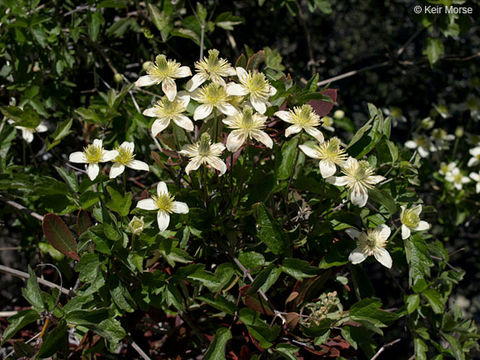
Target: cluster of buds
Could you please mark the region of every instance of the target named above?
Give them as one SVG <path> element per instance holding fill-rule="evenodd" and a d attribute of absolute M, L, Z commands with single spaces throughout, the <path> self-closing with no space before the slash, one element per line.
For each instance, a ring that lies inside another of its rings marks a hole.
<path fill-rule="evenodd" d="M 307 304 L 304 309 L 308 310 L 308 315 L 303 318 L 303 325 L 309 327 L 318 326 L 324 319 L 339 320 L 343 315 L 343 307 L 336 291 L 332 291 L 334 292 L 323 293 L 316 302 Z"/>

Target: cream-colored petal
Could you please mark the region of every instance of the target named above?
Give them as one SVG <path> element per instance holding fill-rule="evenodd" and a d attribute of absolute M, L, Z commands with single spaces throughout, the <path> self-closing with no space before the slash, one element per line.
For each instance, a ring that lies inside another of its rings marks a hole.
<path fill-rule="evenodd" d="M 283 111 L 278 111 L 274 113 L 274 116 L 278 117 L 282 120 L 289 123 L 292 123 L 291 117 L 291 112 L 281 110 Z"/>
<path fill-rule="evenodd" d="M 266 103 L 263 101 L 261 101 L 253 97 L 251 97 L 250 100 L 250 102 L 255 110 L 261 114 L 264 114 L 266 111 Z"/>
<path fill-rule="evenodd" d="M 132 169 L 142 171 L 149 171 L 149 165 L 146 163 L 142 161 L 136 160 L 131 160 L 126 166 Z"/>
<path fill-rule="evenodd" d="M 170 120 L 163 118 L 165 119 L 156 119 L 152 125 L 151 131 L 153 136 L 155 137 L 156 136 L 162 131 L 167 128 L 170 122 Z"/>
<path fill-rule="evenodd" d="M 98 176 L 99 172 L 99 165 L 97 164 L 88 164 L 87 169 L 86 169 L 88 177 L 93 181 Z"/>
<path fill-rule="evenodd" d="M 36 127 L 35 131 L 39 133 L 43 132 L 46 132 L 48 129 L 46 125 L 42 123 L 41 123 Z"/>
<path fill-rule="evenodd" d="M 410 140 L 406 142 L 405 145 L 407 148 L 411 149 L 415 149 L 417 147 L 417 143 L 411 140 Z"/>
<path fill-rule="evenodd" d="M 365 206 L 368 199 L 368 193 L 365 189 L 361 188 L 360 187 L 357 191 L 353 190 L 351 192 L 351 203 L 360 207 L 364 207 Z"/>
<path fill-rule="evenodd" d="M 369 176 L 368 178 L 368 182 L 372 184 L 376 184 L 380 182 L 385 180 L 385 177 L 378 175 L 374 175 L 376 176 Z"/>
<path fill-rule="evenodd" d="M 118 151 L 116 150 L 104 150 L 101 158 L 99 162 L 106 162 L 114 160 L 118 155 Z"/>
<path fill-rule="evenodd" d="M 227 168 L 225 163 L 219 158 L 217 157 L 210 156 L 206 158 L 207 163 L 211 166 L 219 171 L 220 171 L 220 175 L 222 175 L 226 172 Z"/>
<path fill-rule="evenodd" d="M 109 176 L 110 180 L 111 179 L 115 178 L 124 172 L 125 168 L 125 166 L 119 163 L 115 163 L 115 165 L 114 163 L 110 169 Z"/>
<path fill-rule="evenodd" d="M 136 207 L 145 210 L 157 210 L 158 208 L 157 203 L 156 205 L 155 201 L 151 198 L 147 199 L 139 200 Z"/>
<path fill-rule="evenodd" d="M 207 80 L 207 78 L 204 74 L 200 73 L 197 73 L 188 81 L 186 85 L 186 89 L 191 92 L 198 88 L 201 85 Z"/>
<path fill-rule="evenodd" d="M 428 222 L 421 220 L 423 221 L 420 221 L 418 225 L 414 230 L 418 231 L 422 231 L 427 230 L 430 228 L 430 224 Z"/>
<path fill-rule="evenodd" d="M 248 94 L 248 90 L 246 88 L 239 84 L 233 83 L 232 82 L 227 84 L 226 89 L 227 94 L 231 96 L 244 96 Z"/>
<path fill-rule="evenodd" d="M 360 235 L 360 231 L 356 230 L 358 229 L 350 228 L 349 228 L 344 231 L 350 236 L 348 237 L 352 238 L 354 240 L 358 238 Z"/>
<path fill-rule="evenodd" d="M 211 145 L 210 148 L 212 152 L 219 155 L 220 154 L 225 150 L 225 145 L 221 143 L 215 143 Z"/>
<path fill-rule="evenodd" d="M 193 131 L 194 129 L 194 125 L 193 123 L 187 116 L 183 115 L 179 115 L 175 117 L 174 116 L 173 120 L 178 126 L 188 131 Z"/>
<path fill-rule="evenodd" d="M 361 250 L 360 247 L 358 247 L 352 251 L 349 256 L 349 261 L 353 263 L 351 264 L 358 264 L 364 261 L 367 257 Z"/>
<path fill-rule="evenodd" d="M 318 153 L 317 151 L 309 146 L 302 144 L 303 145 L 299 145 L 299 147 L 307 156 L 311 158 L 317 159 L 319 158 Z"/>
<path fill-rule="evenodd" d="M 194 171 L 198 169 L 202 163 L 202 158 L 198 156 L 199 157 L 195 157 L 190 160 L 185 169 L 185 171 L 187 175 L 192 171 Z"/>
<path fill-rule="evenodd" d="M 172 211 L 175 213 L 185 214 L 189 212 L 189 208 L 187 204 L 183 202 L 175 201 L 172 204 Z"/>
<path fill-rule="evenodd" d="M 386 267 L 390 269 L 392 266 L 393 261 L 389 253 L 386 249 L 382 248 L 379 248 L 374 252 L 374 256 L 379 263 Z"/>
<path fill-rule="evenodd" d="M 273 146 L 273 141 L 267 133 L 261 130 L 253 130 L 251 133 L 252 137 L 266 146 L 266 147 L 271 149 Z"/>
<path fill-rule="evenodd" d="M 93 144 L 95 146 L 101 148 L 103 147 L 103 141 L 100 139 L 94 139 Z"/>
<path fill-rule="evenodd" d="M 327 182 L 336 186 L 344 186 L 348 184 L 349 182 L 349 181 L 348 177 L 344 176 L 338 177 L 332 176 L 332 177 L 325 178 Z"/>
<path fill-rule="evenodd" d="M 76 163 L 86 163 L 87 161 L 84 153 L 82 152 L 75 152 L 69 155 L 69 162 Z"/>
<path fill-rule="evenodd" d="M 410 229 L 404 224 L 402 224 L 401 229 L 402 240 L 403 239 L 408 239 L 406 238 L 410 237 L 411 233 Z"/>
<path fill-rule="evenodd" d="M 159 182 L 157 185 L 157 196 L 164 195 L 168 194 L 168 190 L 167 186 L 165 182 Z"/>
<path fill-rule="evenodd" d="M 180 69 L 179 67 L 175 73 L 175 77 L 178 78 L 182 78 L 187 77 L 192 75 L 190 68 L 187 66 L 181 66 Z"/>
<path fill-rule="evenodd" d="M 391 231 L 390 227 L 385 224 L 384 224 L 377 226 L 376 231 L 378 232 L 378 236 L 380 240 L 385 241 L 387 240 L 391 233 Z"/>
<path fill-rule="evenodd" d="M 194 120 L 199 120 L 207 118 L 212 112 L 213 110 L 213 106 L 211 105 L 205 104 L 201 104 L 195 109 L 194 114 Z"/>
<path fill-rule="evenodd" d="M 325 160 L 321 160 L 319 164 L 320 171 L 323 178 L 328 178 L 334 175 L 336 171 L 336 166 L 333 162 Z"/>
<path fill-rule="evenodd" d="M 168 213 L 164 211 L 158 211 L 157 216 L 157 221 L 160 232 L 161 232 L 167 229 L 169 225 L 170 219 L 170 217 Z"/>
<path fill-rule="evenodd" d="M 133 142 L 124 141 L 120 146 L 121 147 L 126 149 L 131 152 L 133 152 L 135 146 Z"/>
<path fill-rule="evenodd" d="M 177 93 L 177 98 L 182 104 L 186 109 L 190 101 L 190 94 L 189 94 L 185 91 L 181 91 Z"/>
<path fill-rule="evenodd" d="M 418 217 L 421 214 L 422 210 L 422 206 L 423 205 L 420 204 L 416 205 L 416 206 L 412 208 L 413 213 L 415 213 Z"/>
<path fill-rule="evenodd" d="M 239 130 L 234 130 L 228 135 L 226 145 L 228 150 L 232 152 L 235 152 L 242 146 L 246 139 L 245 133 L 243 131 Z"/>
<path fill-rule="evenodd" d="M 32 142 L 34 138 L 33 131 L 30 129 L 23 127 L 21 129 L 22 133 L 22 137 L 27 143 L 31 143 Z"/>
<path fill-rule="evenodd" d="M 152 107 L 145 110 L 144 110 L 142 114 L 145 116 L 152 117 L 157 117 L 157 109 L 154 107 Z"/>
<path fill-rule="evenodd" d="M 302 129 L 302 128 L 296 125 L 290 125 L 285 131 L 285 136 L 288 137 L 293 134 L 299 133 Z"/>
<path fill-rule="evenodd" d="M 138 87 L 150 86 L 159 83 L 158 78 L 150 75 L 144 75 L 146 76 L 142 76 L 135 82 L 135 86 Z"/>
<path fill-rule="evenodd" d="M 248 73 L 244 68 L 240 67 L 236 67 L 236 71 L 238 78 L 241 82 L 243 82 L 247 81 L 248 77 Z"/>
<path fill-rule="evenodd" d="M 305 130 L 307 133 L 315 138 L 321 143 L 325 142 L 324 141 L 324 137 L 321 131 L 313 127 L 307 127 Z"/>
<path fill-rule="evenodd" d="M 237 114 L 238 112 L 238 111 L 234 106 L 229 103 L 224 103 L 216 106 L 219 111 L 228 116 L 232 116 Z"/>
<path fill-rule="evenodd" d="M 166 78 L 162 83 L 162 90 L 165 94 L 167 97 L 169 101 L 174 101 L 175 98 L 177 93 L 177 88 L 174 80 Z"/>

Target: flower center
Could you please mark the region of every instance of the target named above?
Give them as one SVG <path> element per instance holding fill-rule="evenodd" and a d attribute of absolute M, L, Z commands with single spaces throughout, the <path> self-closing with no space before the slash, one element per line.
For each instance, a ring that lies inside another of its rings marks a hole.
<path fill-rule="evenodd" d="M 94 164 L 100 162 L 101 159 L 103 154 L 103 150 L 101 147 L 91 144 L 84 148 L 85 157 L 88 164 L 89 163 Z"/>
<path fill-rule="evenodd" d="M 211 139 L 208 133 L 203 133 L 200 140 L 199 144 L 199 148 L 198 151 L 200 156 L 209 156 L 210 153 L 210 149 Z"/>
<path fill-rule="evenodd" d="M 412 228 L 416 228 L 418 225 L 420 221 L 420 219 L 418 215 L 414 212 L 411 210 L 406 210 L 403 217 L 403 222 L 407 227 Z"/>
<path fill-rule="evenodd" d="M 165 55 L 158 55 L 155 61 L 155 65 L 152 64 L 148 67 L 147 72 L 150 75 L 156 76 L 163 80 L 168 77 L 173 77 L 175 71 L 179 68 L 179 64 L 173 61 L 168 61 Z"/>
<path fill-rule="evenodd" d="M 309 126 L 307 127 L 316 126 L 319 124 L 319 118 L 314 112 L 313 114 L 313 110 L 311 106 L 306 104 L 301 107 L 302 108 L 296 107 L 294 109 L 294 123 L 302 127 Z"/>
<path fill-rule="evenodd" d="M 326 142 L 321 144 L 317 146 L 317 149 L 320 154 L 320 158 L 324 160 L 329 160 L 335 163 L 341 163 L 346 159 L 346 155 L 342 149 L 340 149 L 340 140 L 335 137 Z"/>
<path fill-rule="evenodd" d="M 269 87 L 264 75 L 261 73 L 257 73 L 253 74 L 249 74 L 246 84 L 245 84 L 251 94 L 254 96 L 265 100 L 268 99 L 269 93 Z"/>
<path fill-rule="evenodd" d="M 228 97 L 228 96 L 223 86 L 214 83 L 210 83 L 212 84 L 207 85 L 203 90 L 202 102 L 212 105 L 219 105 L 226 102 Z"/>
<path fill-rule="evenodd" d="M 118 154 L 114 161 L 123 165 L 128 165 L 133 159 L 135 155 L 133 154 L 132 150 L 129 149 L 124 147 L 119 147 L 116 149 L 118 152 Z"/>
<path fill-rule="evenodd" d="M 152 196 L 152 197 L 155 202 L 157 206 L 159 211 L 164 211 L 170 213 L 174 212 L 173 211 L 173 207 L 174 197 L 167 193 L 167 194 L 162 193 L 158 196 Z"/>
<path fill-rule="evenodd" d="M 463 175 L 460 173 L 456 174 L 454 176 L 454 182 L 458 184 L 460 184 L 462 181 Z"/>
<path fill-rule="evenodd" d="M 185 108 L 182 102 L 178 99 L 174 99 L 174 101 L 170 101 L 165 97 L 156 104 L 155 107 L 159 116 L 162 117 L 172 118 L 184 112 Z"/>
<path fill-rule="evenodd" d="M 243 130 L 248 131 L 252 130 L 255 126 L 255 124 L 253 118 L 253 111 L 251 107 L 247 106 L 246 106 L 243 112 L 242 117 L 242 126 Z"/>

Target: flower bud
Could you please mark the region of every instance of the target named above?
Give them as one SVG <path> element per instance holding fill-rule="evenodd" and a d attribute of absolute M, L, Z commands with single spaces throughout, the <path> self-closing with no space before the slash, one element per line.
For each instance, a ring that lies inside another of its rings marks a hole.
<path fill-rule="evenodd" d="M 340 119 L 344 118 L 345 114 L 346 113 L 342 110 L 336 110 L 333 115 L 333 116 L 336 120 L 340 120 Z"/>
<path fill-rule="evenodd" d="M 114 82 L 118 84 L 122 83 L 123 79 L 123 76 L 121 74 L 117 73 L 115 73 L 114 78 Z"/>
<path fill-rule="evenodd" d="M 129 228 L 132 234 L 137 235 L 141 233 L 144 229 L 144 223 L 143 216 L 140 218 L 134 216 L 130 222 L 129 224 Z"/>
<path fill-rule="evenodd" d="M 463 137 L 464 133 L 464 128 L 462 126 L 458 126 L 455 130 L 455 135 L 458 139 L 459 138 Z"/>
<path fill-rule="evenodd" d="M 144 62 L 142 66 L 143 70 L 147 71 L 153 64 L 151 61 L 147 61 L 145 62 Z"/>

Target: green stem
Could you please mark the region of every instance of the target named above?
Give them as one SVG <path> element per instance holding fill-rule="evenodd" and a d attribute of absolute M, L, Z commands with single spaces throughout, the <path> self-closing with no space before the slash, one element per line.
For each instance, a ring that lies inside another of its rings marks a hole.
<path fill-rule="evenodd" d="M 123 176 L 123 192 L 125 196 L 126 193 L 126 173 L 124 169 Z"/>
<path fill-rule="evenodd" d="M 235 210 L 239 206 L 242 196 L 244 188 L 245 182 L 244 176 L 246 172 L 246 165 L 248 162 L 249 156 L 250 140 L 251 139 L 247 138 L 246 143 L 246 145 L 244 149 L 245 157 L 242 165 L 243 165 L 244 170 L 240 172 L 240 185 L 238 194 L 238 198 L 235 206 Z M 233 153 L 232 155 L 232 162 L 233 160 Z"/>
<path fill-rule="evenodd" d="M 299 148 L 298 146 L 301 140 L 301 134 L 297 136 L 299 140 L 296 147 L 295 152 L 295 158 L 294 162 L 289 179 L 288 184 L 285 190 L 284 198 L 285 204 L 287 203 L 288 199 L 288 192 L 290 188 L 295 172 L 299 156 Z"/>

